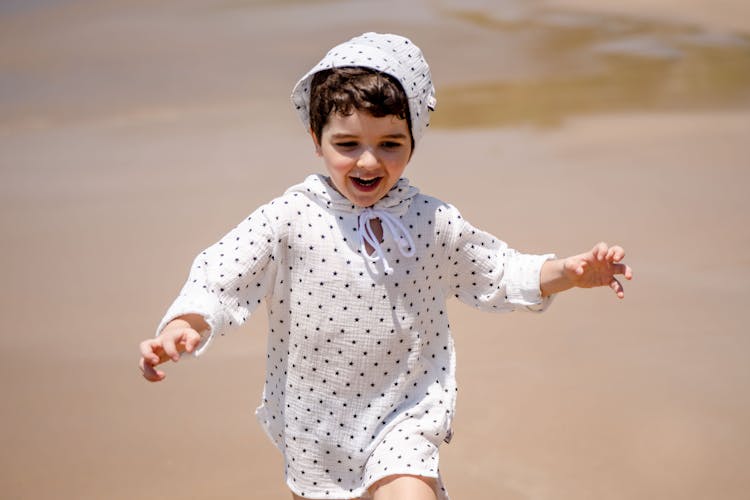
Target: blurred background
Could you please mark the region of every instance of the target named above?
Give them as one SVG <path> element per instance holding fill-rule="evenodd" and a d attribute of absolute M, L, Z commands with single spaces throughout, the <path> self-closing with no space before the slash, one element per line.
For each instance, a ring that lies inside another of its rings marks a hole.
<path fill-rule="evenodd" d="M 137 370 L 138 343 L 149 336 L 181 286 L 193 257 L 255 208 L 322 167 L 288 100 L 294 82 L 332 46 L 367 30 L 407 35 L 424 50 L 436 83 L 439 107 L 405 174 L 422 190 L 456 204 L 471 222 L 526 252 L 579 253 L 600 240 L 624 245 L 636 276 L 620 302 L 606 289 L 563 293 L 546 314 L 493 316 L 451 303 L 452 325 L 457 344 L 459 395 L 454 440 L 441 451 L 441 469 L 452 497 L 518 500 L 746 499 L 750 488 L 750 339 L 742 311 L 750 300 L 750 215 L 746 203 L 750 172 L 750 4 L 739 0 L 635 0 L 625 4 L 608 0 L 394 0 L 1 0 L 0 5 L 0 299 L 3 326 L 0 338 L 0 497 L 10 499 L 286 499 L 281 458 L 253 418 L 263 384 L 266 314 L 260 309 L 246 325 L 217 341 L 201 359 L 182 359 L 159 385 L 145 383 Z"/>

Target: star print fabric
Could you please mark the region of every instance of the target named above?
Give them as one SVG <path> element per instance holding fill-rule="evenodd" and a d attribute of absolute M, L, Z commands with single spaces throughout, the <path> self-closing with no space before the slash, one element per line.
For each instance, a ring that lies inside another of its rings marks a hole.
<path fill-rule="evenodd" d="M 266 432 L 284 455 L 287 486 L 298 495 L 308 498 L 350 498 L 366 495 L 368 487 L 381 478 L 398 473 L 438 478 L 438 447 L 449 435 L 455 410 L 455 354 L 446 311 L 446 299 L 453 297 L 486 311 L 544 310 L 551 300 L 540 298 L 539 275 L 542 263 L 553 255 L 522 255 L 494 237 L 469 225 L 454 207 L 421 193 L 404 178 L 373 207 L 397 218 L 410 233 L 416 247 L 414 256 L 404 257 L 392 235 L 384 230 L 381 248 L 393 271 L 384 274 L 384 262 L 367 260 L 360 245 L 358 217 L 362 211 L 333 189 L 323 176 L 314 175 L 257 210 L 216 243 L 195 258 L 187 282 L 161 322 L 158 332 L 173 318 L 188 313 L 202 314 L 212 329 L 197 353 L 202 353 L 212 338 L 244 322 L 259 304 L 265 302 L 269 320 L 266 372 L 262 403 L 255 413 Z"/>

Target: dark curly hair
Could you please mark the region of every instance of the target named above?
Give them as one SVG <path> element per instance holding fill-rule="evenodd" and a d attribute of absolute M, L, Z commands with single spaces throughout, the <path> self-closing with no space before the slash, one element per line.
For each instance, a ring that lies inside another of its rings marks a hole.
<path fill-rule="evenodd" d="M 315 137 L 320 141 L 323 129 L 332 113 L 351 114 L 355 110 L 364 111 L 375 117 L 381 117 L 392 115 L 407 121 L 412 149 L 414 148 L 414 141 L 411 132 L 411 121 L 407 96 L 398 80 L 390 75 L 373 69 L 362 67 L 342 67 L 320 71 L 314 75 L 311 84 L 310 109 L 310 126 Z"/>

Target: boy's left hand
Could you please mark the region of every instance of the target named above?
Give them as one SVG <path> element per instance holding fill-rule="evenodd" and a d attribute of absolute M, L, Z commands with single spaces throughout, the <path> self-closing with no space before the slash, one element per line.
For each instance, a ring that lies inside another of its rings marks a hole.
<path fill-rule="evenodd" d="M 632 271 L 629 266 L 621 262 L 625 255 L 623 248 L 619 246 L 609 247 L 606 243 L 600 242 L 590 251 L 563 259 L 563 274 L 572 287 L 588 288 L 602 286 L 609 286 L 619 298 L 624 298 L 624 290 L 621 283 L 615 276 L 622 275 L 628 280 L 632 279 Z"/>

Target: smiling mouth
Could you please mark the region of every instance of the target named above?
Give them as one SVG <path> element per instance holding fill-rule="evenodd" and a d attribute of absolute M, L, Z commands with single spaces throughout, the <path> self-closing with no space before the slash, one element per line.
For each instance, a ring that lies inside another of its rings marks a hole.
<path fill-rule="evenodd" d="M 368 189 L 372 189 L 377 186 L 380 181 L 383 177 L 377 177 L 370 179 L 364 179 L 356 177 L 351 177 L 354 184 L 359 187 L 366 190 Z"/>

